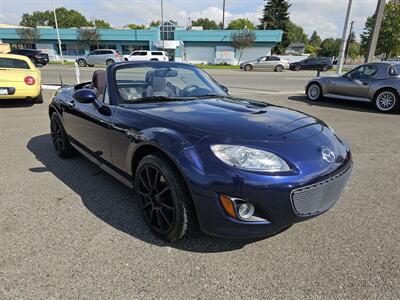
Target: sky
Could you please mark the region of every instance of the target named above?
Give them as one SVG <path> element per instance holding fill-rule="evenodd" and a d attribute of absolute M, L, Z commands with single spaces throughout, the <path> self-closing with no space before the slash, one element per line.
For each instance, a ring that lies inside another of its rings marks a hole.
<path fill-rule="evenodd" d="M 114 26 L 122 26 L 130 23 L 143 24 L 148 24 L 153 20 L 160 19 L 160 0 L 88 0 L 84 1 L 72 0 L 55 0 L 56 6 L 63 6 L 77 10 L 83 14 L 89 19 L 96 18 L 104 19 Z M 291 4 L 290 17 L 293 22 L 303 27 L 309 36 L 315 29 L 322 38 L 333 37 L 341 37 L 347 6 L 349 0 L 288 0 Z M 189 18 L 194 20 L 200 17 L 205 17 L 215 20 L 218 24 L 222 19 L 222 0 L 164 0 L 164 18 L 177 20 L 180 25 L 187 26 Z M 18 24 L 23 13 L 51 9 L 51 0 L 0 0 L 0 23 Z M 233 19 L 245 17 L 256 23 L 261 16 L 264 3 L 264 0 L 226 0 L 226 18 L 227 22 Z M 357 35 L 361 33 L 367 17 L 373 14 L 377 4 L 377 0 L 353 0 L 352 20 L 354 21 L 354 28 Z"/>

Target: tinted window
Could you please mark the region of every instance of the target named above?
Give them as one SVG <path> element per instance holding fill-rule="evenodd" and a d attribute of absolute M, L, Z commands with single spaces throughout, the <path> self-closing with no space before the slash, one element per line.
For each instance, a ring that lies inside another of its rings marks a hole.
<path fill-rule="evenodd" d="M 94 52 L 90 52 L 89 55 L 99 55 L 100 53 L 100 51 L 92 51 Z"/>
<path fill-rule="evenodd" d="M 147 52 L 146 51 L 142 51 L 137 54 L 140 56 L 146 56 L 147 54 Z"/>
<path fill-rule="evenodd" d="M 0 58 L 0 68 L 4 68 L 21 69 L 30 69 L 28 63 L 22 60 L 15 59 L 9 58 Z"/>
<path fill-rule="evenodd" d="M 365 79 L 372 78 L 376 75 L 378 70 L 376 66 L 362 66 L 356 71 L 353 77 L 353 78 L 360 79 Z"/>
<path fill-rule="evenodd" d="M 270 56 L 272 57 L 269 57 L 269 61 L 280 61 L 280 58 L 274 56 Z"/>
<path fill-rule="evenodd" d="M 154 51 L 150 53 L 152 53 L 152 55 L 154 55 L 162 56 L 164 54 L 161 52 Z"/>

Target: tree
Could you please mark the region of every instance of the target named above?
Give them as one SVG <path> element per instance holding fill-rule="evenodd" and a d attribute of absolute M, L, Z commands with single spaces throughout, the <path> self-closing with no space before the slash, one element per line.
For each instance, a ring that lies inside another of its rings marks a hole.
<path fill-rule="evenodd" d="M 386 4 L 383 17 L 376 50 L 376 53 L 382 54 L 386 57 L 395 56 L 400 56 L 400 4 L 395 4 L 397 3 L 391 1 Z M 361 37 L 361 53 L 365 55 L 367 51 L 368 44 L 372 29 L 375 18 L 374 15 L 367 19 L 364 30 L 360 37 Z"/>
<path fill-rule="evenodd" d="M 81 28 L 77 30 L 77 39 L 79 44 L 86 46 L 96 45 L 98 48 L 99 43 L 101 40 L 101 36 L 97 29 L 96 29 Z"/>
<path fill-rule="evenodd" d="M 319 48 L 314 46 L 310 44 L 309 44 L 305 46 L 305 53 L 310 54 L 317 54 L 319 50 Z"/>
<path fill-rule="evenodd" d="M 273 52 L 277 54 L 283 54 L 285 50 L 290 43 L 288 38 L 289 22 L 289 9 L 291 5 L 288 2 L 288 0 L 265 0 L 266 2 L 263 11 L 263 16 L 260 20 L 261 24 L 259 29 L 265 29 L 274 30 L 278 29 L 283 30 L 283 34 L 282 41 L 273 48 Z"/>
<path fill-rule="evenodd" d="M 245 30 L 240 30 L 233 33 L 232 33 L 231 37 L 231 41 L 232 47 L 238 50 L 240 54 L 239 55 L 238 62 L 239 64 L 243 53 L 245 49 L 251 47 L 255 44 L 256 38 L 254 31 L 247 29 L 243 29 Z"/>
<path fill-rule="evenodd" d="M 241 30 L 245 29 L 254 30 L 255 28 L 254 24 L 248 19 L 246 18 L 238 18 L 240 19 L 233 20 L 229 23 L 227 29 L 230 30 Z"/>
<path fill-rule="evenodd" d="M 307 44 L 308 38 L 303 29 L 303 28 L 289 21 L 289 23 L 287 37 L 291 44 L 292 43 L 302 43 Z"/>
<path fill-rule="evenodd" d="M 357 43 L 350 43 L 349 45 L 348 52 L 348 56 L 354 61 L 356 58 L 360 56 L 360 45 Z"/>
<path fill-rule="evenodd" d="M 81 27 L 90 26 L 91 24 L 82 14 L 73 9 L 69 10 L 63 7 L 61 7 L 56 9 L 56 11 L 58 22 L 58 26 L 61 28 L 68 28 L 75 27 L 77 28 Z M 43 12 L 39 11 L 36 11 L 31 14 L 25 13 L 22 17 L 20 24 L 22 26 L 30 27 L 43 26 L 55 26 L 53 11 L 48 10 Z"/>
<path fill-rule="evenodd" d="M 123 27 L 126 27 L 133 30 L 141 29 L 145 29 L 147 27 L 144 25 L 132 24 L 128 24 Z"/>
<path fill-rule="evenodd" d="M 40 39 L 41 35 L 37 28 L 17 28 L 16 31 L 19 37 L 22 41 L 24 44 L 31 45 L 36 44 L 39 39 Z"/>
<path fill-rule="evenodd" d="M 149 26 L 151 27 L 156 26 L 160 26 L 161 22 L 160 20 L 153 20 L 150 24 Z"/>
<path fill-rule="evenodd" d="M 310 38 L 309 43 L 311 45 L 315 47 L 320 47 L 322 42 L 321 38 L 320 37 L 317 33 L 318 32 L 314 31 L 313 32 Z"/>
<path fill-rule="evenodd" d="M 92 21 L 91 24 L 95 27 L 99 29 L 110 29 L 112 28 L 110 24 L 107 22 L 101 19 L 95 19 L 93 23 Z"/>
<path fill-rule="evenodd" d="M 341 39 L 326 38 L 321 44 L 321 46 L 318 52 L 318 55 L 325 57 L 337 57 L 339 54 L 340 49 Z"/>
<path fill-rule="evenodd" d="M 192 21 L 192 26 L 202 26 L 204 30 L 216 30 L 220 29 L 220 28 L 214 20 L 211 20 L 207 18 L 199 18 L 199 19 Z"/>

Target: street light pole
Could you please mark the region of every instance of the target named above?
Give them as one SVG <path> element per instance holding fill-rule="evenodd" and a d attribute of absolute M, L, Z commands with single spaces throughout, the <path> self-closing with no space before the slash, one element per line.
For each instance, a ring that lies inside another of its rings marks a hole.
<path fill-rule="evenodd" d="M 56 13 L 54 0 L 52 0 L 52 2 L 54 17 L 55 23 L 57 35 L 59 49 L 61 61 L 62 65 L 63 63 L 63 57 L 61 43 L 59 31 L 57 17 Z"/>
<path fill-rule="evenodd" d="M 368 44 L 368 48 L 365 62 L 371 62 L 375 56 L 376 48 L 380 30 L 386 2 L 385 0 L 378 0 L 378 2 L 375 14 L 375 18 L 371 34 L 369 38 Z"/>
<path fill-rule="evenodd" d="M 223 0 L 223 14 L 222 23 L 222 27 L 221 29 L 223 30 L 225 26 L 225 9 L 226 5 L 225 5 L 226 3 L 225 2 L 227 1 Z"/>
<path fill-rule="evenodd" d="M 337 68 L 336 71 L 337 74 L 340 74 L 342 70 L 344 58 L 345 56 L 345 51 L 347 43 L 348 32 L 349 22 L 351 14 L 352 8 L 352 0 L 349 0 L 346 16 L 345 21 L 340 49 L 339 55 Z"/>
<path fill-rule="evenodd" d="M 164 31 L 161 32 L 161 28 L 165 27 L 164 26 L 164 15 L 163 4 L 163 0 L 161 0 L 161 19 L 160 30 L 162 42 L 162 48 L 164 52 L 165 48 L 164 50 L 165 47 L 164 42 Z"/>

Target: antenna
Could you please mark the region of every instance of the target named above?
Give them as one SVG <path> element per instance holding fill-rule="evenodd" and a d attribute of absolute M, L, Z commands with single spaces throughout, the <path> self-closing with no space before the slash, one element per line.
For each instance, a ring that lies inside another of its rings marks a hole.
<path fill-rule="evenodd" d="M 59 75 L 59 76 L 61 88 L 63 88 L 64 87 L 62 77 L 60 72 Z"/>

